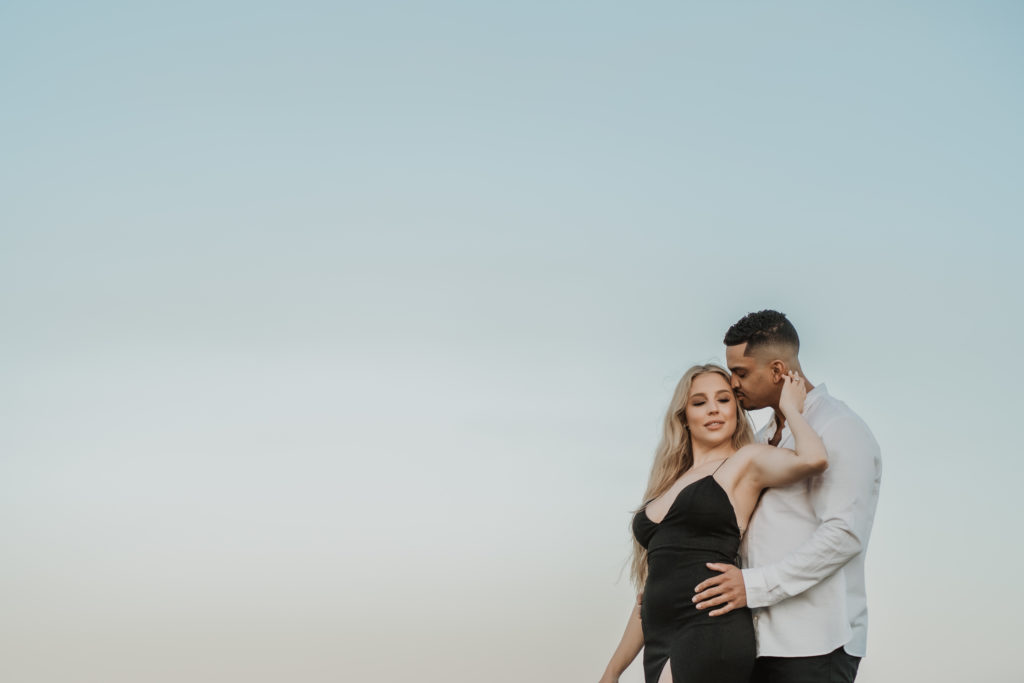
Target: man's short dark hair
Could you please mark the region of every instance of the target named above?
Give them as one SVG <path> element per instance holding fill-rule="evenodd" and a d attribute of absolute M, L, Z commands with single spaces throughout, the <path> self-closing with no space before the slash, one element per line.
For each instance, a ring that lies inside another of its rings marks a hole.
<path fill-rule="evenodd" d="M 745 355 L 749 355 L 754 349 L 770 346 L 792 346 L 795 352 L 799 350 L 799 338 L 794 327 L 784 314 L 770 309 L 749 313 L 729 328 L 724 337 L 724 345 L 731 346 L 746 343 Z"/>

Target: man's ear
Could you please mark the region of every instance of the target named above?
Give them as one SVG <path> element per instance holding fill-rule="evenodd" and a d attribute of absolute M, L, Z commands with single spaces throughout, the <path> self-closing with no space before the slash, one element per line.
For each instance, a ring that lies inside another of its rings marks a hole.
<path fill-rule="evenodd" d="M 780 360 L 774 360 L 769 365 L 771 376 L 773 383 L 778 383 L 782 381 L 782 377 L 786 374 L 787 370 L 785 363 Z"/>

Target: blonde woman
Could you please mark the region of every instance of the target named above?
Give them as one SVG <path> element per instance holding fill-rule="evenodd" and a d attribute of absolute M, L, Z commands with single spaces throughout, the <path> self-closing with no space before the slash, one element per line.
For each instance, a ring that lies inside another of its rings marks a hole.
<path fill-rule="evenodd" d="M 749 608 L 734 609 L 723 614 L 698 610 L 692 599 L 696 585 L 716 574 L 717 563 L 735 563 L 742 535 L 764 488 L 792 483 L 828 468 L 825 446 L 801 414 L 806 391 L 803 379 L 793 372 L 785 377 L 779 406 L 795 438 L 795 450 L 753 443 L 753 432 L 745 412 L 738 406 L 726 369 L 713 364 L 690 367 L 678 384 L 665 419 L 663 438 L 657 450 L 643 504 L 633 516 L 634 552 L 631 577 L 640 593 L 624 633 L 600 683 L 614 683 L 643 647 L 646 683 L 748 683 L 755 659 L 754 632 Z"/>

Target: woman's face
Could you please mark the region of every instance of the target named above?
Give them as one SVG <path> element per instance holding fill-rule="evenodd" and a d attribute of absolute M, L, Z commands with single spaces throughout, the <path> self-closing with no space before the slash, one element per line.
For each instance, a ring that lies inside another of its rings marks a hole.
<path fill-rule="evenodd" d="M 737 406 L 735 397 L 728 381 L 720 373 L 708 372 L 696 376 L 692 383 L 685 407 L 685 420 L 693 439 L 710 446 L 716 445 L 732 438 L 737 426 Z"/>

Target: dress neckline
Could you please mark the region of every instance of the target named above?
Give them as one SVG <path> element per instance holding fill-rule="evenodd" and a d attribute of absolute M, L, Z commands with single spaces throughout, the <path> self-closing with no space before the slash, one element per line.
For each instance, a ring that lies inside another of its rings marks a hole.
<path fill-rule="evenodd" d="M 710 478 L 716 484 L 718 489 L 723 493 L 729 506 L 733 513 L 733 520 L 741 539 L 746 531 L 739 524 L 735 509 L 729 496 L 718 480 L 714 476 L 713 472 L 685 485 L 676 495 L 661 521 L 656 523 L 647 513 L 647 507 L 651 501 L 644 505 L 641 511 L 645 519 L 650 523 L 659 527 L 672 512 L 676 504 L 684 492 L 691 487 Z"/>

